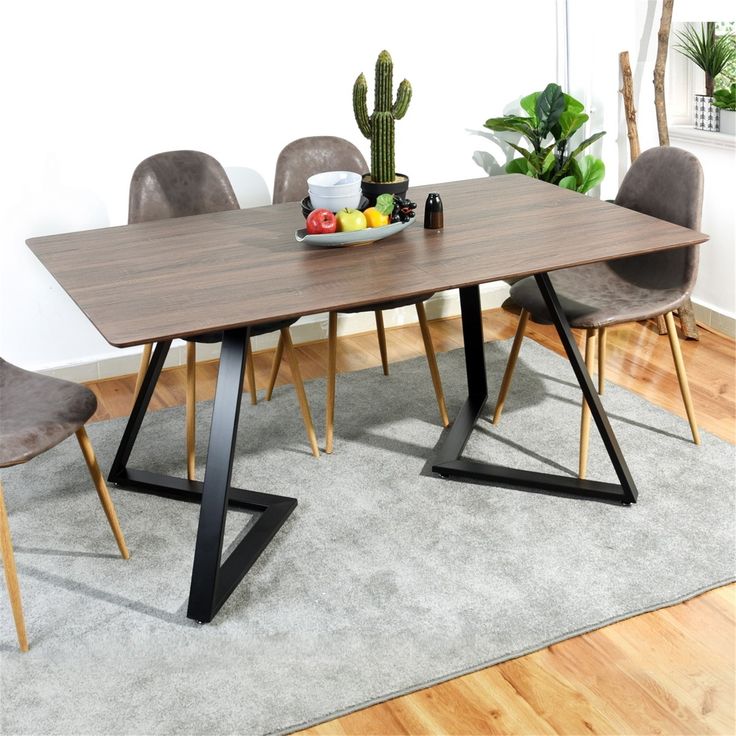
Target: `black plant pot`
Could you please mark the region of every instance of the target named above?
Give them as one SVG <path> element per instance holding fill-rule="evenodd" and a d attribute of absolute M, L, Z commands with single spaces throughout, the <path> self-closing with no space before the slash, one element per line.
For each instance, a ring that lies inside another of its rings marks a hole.
<path fill-rule="evenodd" d="M 388 193 L 405 197 L 408 190 L 409 182 L 409 176 L 398 173 L 396 175 L 396 181 L 387 183 L 373 182 L 370 177 L 370 173 L 365 173 L 362 179 L 362 190 L 363 194 L 368 200 L 370 206 L 374 206 L 378 196 L 384 193 Z"/>

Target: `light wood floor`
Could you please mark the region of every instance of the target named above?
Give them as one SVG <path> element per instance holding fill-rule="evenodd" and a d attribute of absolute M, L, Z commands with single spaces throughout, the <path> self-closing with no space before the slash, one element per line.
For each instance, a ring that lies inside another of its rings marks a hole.
<path fill-rule="evenodd" d="M 362 710 L 302 732 L 311 736 L 341 734 L 736 734 L 736 584 L 715 590 L 676 606 L 638 616 L 508 662 Z M 701 340 L 681 343 L 700 427 L 728 441 L 736 443 L 736 349 L 734 341 L 701 328 Z M 658 336 L 650 324 L 609 329 L 608 378 L 685 418 L 666 336 Z M 128 414 L 132 402 L 133 376 L 90 383 L 100 402 L 95 420 Z M 381 364 L 375 333 L 340 338 L 338 370 L 347 372 Z M 389 358 L 396 361 L 424 354 L 418 326 L 388 329 Z M 164 371 L 151 408 L 160 408 L 184 403 L 184 367 Z M 315 343 L 296 347 L 305 380 L 324 375 L 326 368 L 326 344 Z M 512 337 L 517 317 L 502 310 L 491 310 L 483 314 L 487 341 Z M 459 318 L 431 322 L 433 338 L 438 352 L 462 346 Z M 217 363 L 200 364 L 197 397 L 203 400 L 213 396 Z M 561 353 L 553 328 L 530 323 L 529 337 Z M 267 380 L 272 352 L 267 350 L 254 356 L 258 386 L 263 386 Z M 290 380 L 287 366 L 283 366 L 280 381 Z M 434 401 L 428 375 L 428 400 Z"/>

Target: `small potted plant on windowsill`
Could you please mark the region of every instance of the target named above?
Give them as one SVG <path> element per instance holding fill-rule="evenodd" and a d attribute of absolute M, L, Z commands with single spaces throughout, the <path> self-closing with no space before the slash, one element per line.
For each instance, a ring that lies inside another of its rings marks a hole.
<path fill-rule="evenodd" d="M 705 72 L 705 94 L 695 94 L 695 129 L 719 132 L 720 122 L 719 108 L 713 105 L 714 80 L 724 69 L 726 65 L 736 57 L 736 44 L 730 35 L 716 37 L 714 21 L 701 24 L 699 31 L 694 27 L 688 27 L 677 35 L 679 42 L 675 48 Z"/>
<path fill-rule="evenodd" d="M 715 91 L 713 104 L 720 110 L 720 132 L 731 135 L 736 135 L 736 84 L 731 84 L 730 89 L 720 89 Z"/>
<path fill-rule="evenodd" d="M 370 140 L 371 155 L 370 172 L 363 174 L 362 190 L 371 205 L 375 204 L 376 197 L 385 192 L 404 197 L 408 188 L 409 179 L 407 175 L 395 173 L 394 131 L 395 121 L 403 117 L 408 108 L 412 93 L 412 89 L 408 80 L 404 79 L 399 85 L 395 101 L 392 102 L 393 91 L 392 87 L 393 67 L 392 59 L 388 51 L 384 50 L 380 53 L 376 63 L 375 74 L 375 101 L 373 113 L 369 115 L 367 108 L 367 84 L 365 76 L 361 73 L 355 81 L 353 91 L 353 108 L 357 124 L 362 134 Z"/>

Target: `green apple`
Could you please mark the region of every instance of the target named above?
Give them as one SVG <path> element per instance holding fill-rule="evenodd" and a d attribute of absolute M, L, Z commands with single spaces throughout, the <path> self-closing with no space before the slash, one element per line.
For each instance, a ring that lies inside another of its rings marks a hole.
<path fill-rule="evenodd" d="M 367 221 L 365 216 L 362 211 L 355 209 L 347 208 L 343 208 L 336 213 L 337 227 L 337 232 L 348 232 L 361 230 L 367 228 Z"/>

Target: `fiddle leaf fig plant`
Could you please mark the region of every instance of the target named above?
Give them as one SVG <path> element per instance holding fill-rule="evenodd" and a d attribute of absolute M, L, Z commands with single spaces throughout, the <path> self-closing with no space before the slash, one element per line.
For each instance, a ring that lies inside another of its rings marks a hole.
<path fill-rule="evenodd" d="M 508 140 L 503 141 L 521 156 L 509 162 L 504 170 L 508 173 L 519 173 L 570 189 L 584 194 L 600 183 L 606 174 L 604 162 L 592 155 L 580 156 L 583 151 L 604 135 L 605 131 L 598 132 L 573 147 L 572 138 L 589 119 L 581 102 L 563 92 L 559 85 L 551 82 L 544 90 L 530 94 L 520 100 L 520 106 L 527 116 L 511 115 L 488 119 L 483 126 L 495 132 L 510 132 L 517 133 L 528 141 L 529 149 Z"/>

